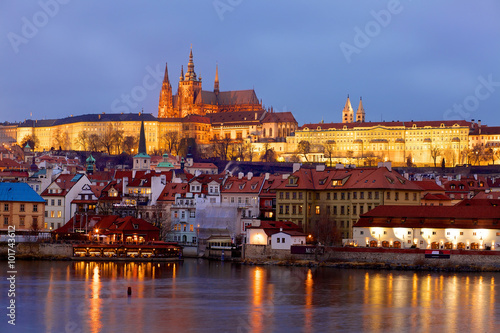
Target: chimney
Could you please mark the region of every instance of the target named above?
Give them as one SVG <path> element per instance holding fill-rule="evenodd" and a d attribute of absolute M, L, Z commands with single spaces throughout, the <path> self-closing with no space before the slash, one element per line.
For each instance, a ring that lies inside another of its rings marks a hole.
<path fill-rule="evenodd" d="M 321 171 L 325 171 L 325 165 L 323 164 L 317 164 L 316 167 L 316 171 L 321 172 Z"/>
<path fill-rule="evenodd" d="M 122 189 L 122 193 L 123 195 L 127 193 L 128 179 L 128 177 L 124 177 L 123 180 Z"/>
<path fill-rule="evenodd" d="M 301 163 L 293 163 L 293 169 L 292 173 L 294 173 L 298 171 L 301 167 Z"/>
<path fill-rule="evenodd" d="M 270 173 L 265 173 L 265 180 L 268 180 L 270 177 Z"/>
<path fill-rule="evenodd" d="M 248 180 L 251 180 L 253 176 L 253 173 L 252 172 L 248 172 L 247 177 Z"/>
<path fill-rule="evenodd" d="M 481 121 L 479 118 L 477 122 L 479 128 L 480 126 L 481 128 Z"/>
<path fill-rule="evenodd" d="M 238 179 L 242 179 L 244 175 L 244 173 L 243 172 L 239 172 L 238 175 Z"/>

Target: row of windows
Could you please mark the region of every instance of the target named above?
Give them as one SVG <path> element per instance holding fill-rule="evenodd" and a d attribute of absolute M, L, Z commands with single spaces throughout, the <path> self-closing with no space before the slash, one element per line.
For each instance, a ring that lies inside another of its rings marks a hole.
<path fill-rule="evenodd" d="M 356 191 L 352 192 L 328 192 L 323 195 L 319 192 L 314 192 L 316 193 L 309 192 L 308 197 L 309 200 L 313 200 L 313 196 L 315 200 L 321 200 L 322 198 L 326 200 L 351 200 L 351 193 L 352 193 L 352 199 L 365 199 L 365 193 L 367 199 L 372 199 L 379 200 L 380 196 L 380 192 L 376 191 L 375 192 L 369 191 L 365 192 L 363 191 L 357 192 Z M 279 192 L 279 198 L 282 199 L 303 200 L 303 192 Z M 414 200 L 416 200 L 416 193 L 414 193 Z M 406 192 L 406 197 L 408 194 Z"/>
<path fill-rule="evenodd" d="M 326 212 L 327 216 L 334 215 L 351 215 L 351 205 L 341 205 L 339 206 L 326 206 Z M 302 215 L 303 211 L 303 205 L 279 205 L 279 214 L 292 215 Z M 314 208 L 314 215 L 321 215 L 321 207 L 317 204 Z M 352 215 L 358 215 L 358 205 L 354 204 L 352 207 Z M 359 206 L 359 214 L 363 214 L 364 212 L 365 205 L 361 204 Z M 308 208 L 309 212 L 309 215 L 311 215 L 312 206 L 310 204 Z M 370 211 L 372 209 L 372 205 L 367 205 L 367 211 Z M 377 205 L 373 206 L 376 207 Z"/>
<path fill-rule="evenodd" d="M 174 224 L 173 229 L 175 231 L 187 231 L 187 224 Z M 190 224 L 189 227 L 189 231 L 192 232 L 194 231 L 194 225 Z"/>
<path fill-rule="evenodd" d="M 59 211 L 55 211 L 51 210 L 51 211 L 46 210 L 45 213 L 45 217 L 49 217 L 49 213 L 51 218 L 55 218 L 57 214 L 57 218 L 61 218 L 62 216 L 62 211 L 58 210 Z"/>
<path fill-rule="evenodd" d="M 180 218 L 184 219 L 187 215 L 185 210 L 181 210 L 179 214 L 179 212 L 175 210 L 173 213 L 174 218 L 179 218 L 179 216 L 180 214 Z M 189 213 L 189 217 L 191 218 L 195 218 L 195 210 L 190 210 Z"/>
<path fill-rule="evenodd" d="M 46 204 L 50 206 L 55 206 L 55 199 L 51 199 L 50 201 L 48 200 L 46 200 Z M 57 206 L 61 206 L 62 204 L 62 199 L 58 199 L 57 202 Z M 84 198 L 81 199 L 84 200 Z"/>
<path fill-rule="evenodd" d="M 26 226 L 26 217 L 24 216 L 19 216 L 19 226 Z M 3 225 L 5 226 L 9 225 L 10 219 L 10 217 L 6 216 L 4 217 L 3 218 Z M 32 217 L 32 225 L 37 225 L 38 221 L 38 217 Z"/>
<path fill-rule="evenodd" d="M 10 204 L 6 203 L 5 202 L 3 209 L 4 212 L 8 212 L 12 209 L 10 209 Z M 19 207 L 19 212 L 25 212 L 26 210 L 26 204 L 20 204 Z M 32 212 L 38 212 L 38 204 L 33 204 L 32 208 Z"/>

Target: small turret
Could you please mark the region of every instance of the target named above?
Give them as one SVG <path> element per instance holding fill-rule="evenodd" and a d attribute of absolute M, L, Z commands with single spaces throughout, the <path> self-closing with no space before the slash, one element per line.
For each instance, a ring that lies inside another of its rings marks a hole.
<path fill-rule="evenodd" d="M 214 91 L 217 95 L 219 92 L 219 84 L 218 69 L 218 65 L 216 65 L 216 69 L 214 85 Z"/>

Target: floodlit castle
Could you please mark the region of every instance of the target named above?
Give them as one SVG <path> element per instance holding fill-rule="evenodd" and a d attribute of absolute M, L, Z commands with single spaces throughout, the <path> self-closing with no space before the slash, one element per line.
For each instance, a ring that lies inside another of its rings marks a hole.
<path fill-rule="evenodd" d="M 182 118 L 192 114 L 199 115 L 205 115 L 210 113 L 227 112 L 252 111 L 258 111 L 263 110 L 262 104 L 258 99 L 254 90 L 219 91 L 219 86 L 218 67 L 216 67 L 216 71 L 213 91 L 202 90 L 202 78 L 195 73 L 194 68 L 193 53 L 191 48 L 189 57 L 188 68 L 185 74 L 182 66 L 178 86 L 177 92 L 174 96 L 168 74 L 168 68 L 166 64 L 164 79 L 160 94 L 158 112 L 158 118 Z"/>

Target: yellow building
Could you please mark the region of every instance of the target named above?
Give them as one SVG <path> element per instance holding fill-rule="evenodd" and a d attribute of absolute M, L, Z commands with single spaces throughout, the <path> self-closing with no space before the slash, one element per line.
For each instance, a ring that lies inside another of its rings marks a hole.
<path fill-rule="evenodd" d="M 434 156 L 438 164 L 443 156 L 450 167 L 464 162 L 462 153 L 469 145 L 469 138 L 470 122 L 462 120 L 440 121 L 414 121 L 402 122 L 398 121 L 386 122 L 349 122 L 353 117 L 352 108 L 348 99 L 343 112 L 343 123 L 327 123 L 305 124 L 296 131 L 294 136 L 287 137 L 287 150 L 288 156 L 295 154 L 301 156 L 298 150 L 300 141 L 306 141 L 310 143 L 309 161 L 320 162 L 329 162 L 331 156 L 333 162 L 349 164 L 366 165 L 378 161 L 390 161 L 395 165 L 407 165 L 411 160 L 411 164 L 418 166 L 434 166 Z M 356 118 L 364 120 L 364 111 L 361 101 Z"/>
<path fill-rule="evenodd" d="M 14 231 L 17 236 L 26 236 L 31 234 L 38 237 L 37 233 L 46 230 L 44 218 L 45 204 L 45 200 L 41 197 L 26 183 L 0 183 L 0 217 L 1 221 L 0 232 L 4 238 L 7 232 Z"/>
<path fill-rule="evenodd" d="M 352 227 L 361 215 L 380 205 L 420 205 L 420 196 L 421 188 L 391 169 L 389 164 L 376 168 L 355 168 L 351 169 L 335 168 L 326 168 L 322 164 L 313 169 L 301 168 L 295 172 L 277 188 L 276 221 L 291 221 L 304 229 L 306 233 L 312 234 L 320 228 L 322 233 L 331 232 L 335 229 L 342 238 L 352 238 Z"/>

